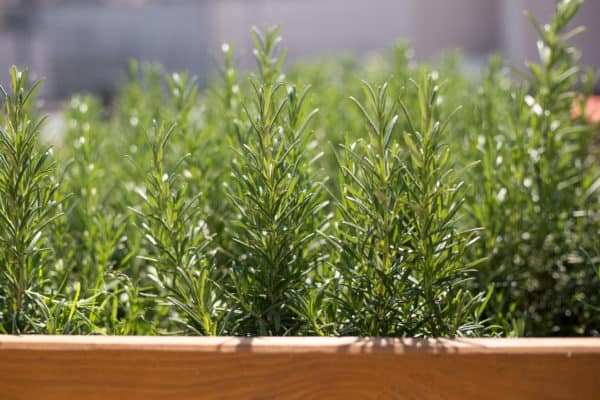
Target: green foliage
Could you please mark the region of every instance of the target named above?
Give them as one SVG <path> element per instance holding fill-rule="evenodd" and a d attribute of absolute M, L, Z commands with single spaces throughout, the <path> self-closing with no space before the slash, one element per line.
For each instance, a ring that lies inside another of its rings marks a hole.
<path fill-rule="evenodd" d="M 569 40 L 582 29 L 566 30 L 581 1 L 556 1 L 556 16 L 545 26 L 531 20 L 538 33 L 540 61 L 512 74 L 499 55 L 492 57 L 479 80 L 465 74 L 459 54 L 447 54 L 431 65 L 414 63 L 409 46 L 399 43 L 387 53 L 360 58 L 348 56 L 292 65 L 286 69 L 280 50 L 280 28 L 252 32 L 257 68 L 251 75 L 238 71 L 232 45 L 223 44 L 218 76 L 204 90 L 188 72 L 166 73 L 157 65 L 131 62 L 129 75 L 108 107 L 92 96 L 76 95 L 61 111 L 65 123 L 53 148 L 40 141 L 43 122 L 33 100 L 38 83 L 29 84 L 26 73 L 13 68 L 10 94 L 5 92 L 0 122 L 0 333 L 101 334 L 459 336 L 488 335 L 600 335 L 600 179 L 595 137 L 598 126 L 572 110 L 583 105 L 594 84 L 593 75 L 583 69 Z M 386 82 L 378 87 L 364 82 Z"/>
<path fill-rule="evenodd" d="M 168 144 L 176 129 L 176 124 L 167 129 L 161 124 L 155 123 L 154 136 L 147 139 L 152 152 L 153 163 L 146 181 L 145 189 L 139 192 L 144 204 L 143 210 L 135 210 L 141 217 L 140 227 L 147 242 L 148 255 L 143 256 L 152 266 L 151 274 L 158 288 L 159 295 L 164 296 L 180 315 L 186 328 L 192 333 L 202 335 L 216 335 L 219 331 L 220 316 L 219 307 L 218 288 L 210 278 L 211 267 L 207 253 L 207 248 L 210 238 L 206 233 L 206 228 L 198 202 L 199 196 L 186 197 L 188 186 L 181 183 L 181 177 L 177 170 L 182 160 L 170 169 L 164 158 Z"/>
<path fill-rule="evenodd" d="M 375 90 L 365 82 L 369 108 L 352 98 L 366 122 L 369 135 L 367 140 L 346 145 L 341 163 L 341 188 L 342 198 L 338 207 L 341 215 L 337 221 L 337 234 L 330 239 L 341 255 L 337 264 L 341 278 L 334 290 L 340 293 L 341 323 L 347 325 L 343 331 L 373 336 L 381 335 L 392 336 L 418 335 L 449 336 L 472 334 L 478 327 L 479 306 L 484 298 L 472 295 L 464 287 L 469 266 L 465 262 L 465 254 L 476 238 L 472 233 L 460 231 L 456 225 L 456 216 L 463 202 L 462 182 L 454 178 L 443 137 L 447 124 L 436 120 L 435 103 L 440 88 L 431 76 L 420 86 L 416 85 L 419 102 L 417 126 L 403 103 L 389 105 L 386 84 Z M 401 144 L 395 129 L 398 119 L 396 112 L 401 107 L 410 127 Z"/>
<path fill-rule="evenodd" d="M 39 86 L 39 81 L 28 87 L 27 72 L 13 67 L 11 71 L 11 95 L 3 87 L 5 114 L 4 123 L 0 130 L 0 237 L 0 244 L 3 250 L 0 254 L 0 268 L 3 283 L 0 289 L 0 328 L 2 332 L 21 333 L 43 331 L 44 324 L 49 317 L 43 313 L 52 306 L 53 299 L 43 298 L 37 295 L 47 284 L 47 274 L 51 268 L 45 233 L 46 229 L 59 214 L 55 196 L 58 186 L 54 173 L 55 164 L 51 157 L 52 153 L 50 148 L 41 149 L 37 147 L 37 139 L 44 119 L 32 119 L 29 107 L 35 91 Z"/>
<path fill-rule="evenodd" d="M 488 313 L 508 334 L 551 335 L 598 334 L 598 326 L 590 305 L 597 304 L 599 284 L 594 270 L 598 262 L 591 257 L 600 227 L 598 217 L 598 182 L 597 160 L 589 150 L 593 147 L 594 127 L 586 124 L 583 118 L 572 119 L 572 109 L 579 96 L 575 91 L 581 71 L 577 51 L 567 43 L 580 29 L 565 33 L 567 23 L 581 5 L 581 1 L 557 2 L 556 14 L 553 20 L 543 28 L 530 17 L 540 37 L 538 43 L 540 64 L 529 63 L 523 87 L 515 87 L 501 70 L 499 60 L 493 60 L 481 87 L 473 123 L 481 128 L 478 137 L 472 139 L 473 155 L 483 161 L 471 175 L 477 192 L 470 201 L 472 214 L 477 224 L 487 227 L 477 255 L 489 257 L 489 261 L 479 275 L 480 288 L 493 284 L 496 288 Z"/>
<path fill-rule="evenodd" d="M 317 110 L 308 111 L 308 90 L 299 93 L 293 85 L 288 86 L 284 95 L 284 84 L 279 80 L 281 60 L 274 52 L 279 30 L 277 28 L 264 34 L 254 33 L 259 71 L 259 79 L 249 78 L 254 95 L 253 108 L 245 105 L 246 122 L 238 124 L 232 180 L 229 195 L 238 215 L 232 223 L 233 245 L 230 251 L 234 256 L 232 263 L 232 274 L 235 290 L 233 295 L 240 312 L 240 333 L 246 334 L 279 335 L 302 331 L 302 322 L 296 319 L 297 297 L 302 296 L 310 279 L 310 275 L 319 262 L 321 249 L 316 242 L 316 231 L 322 223 L 322 211 L 327 204 L 323 200 L 321 184 L 310 176 L 309 144 L 311 139 L 307 127 Z"/>

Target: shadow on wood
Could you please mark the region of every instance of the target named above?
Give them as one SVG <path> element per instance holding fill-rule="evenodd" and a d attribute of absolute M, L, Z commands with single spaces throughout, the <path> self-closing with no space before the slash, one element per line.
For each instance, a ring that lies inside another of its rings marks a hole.
<path fill-rule="evenodd" d="M 54 399 L 145 399 L 436 399 L 596 399 L 600 392 L 600 339 L 474 339 L 454 340 L 438 339 L 328 338 L 297 337 L 291 338 L 248 338 L 48 336 L 0 336 L 0 398 L 9 400 Z"/>

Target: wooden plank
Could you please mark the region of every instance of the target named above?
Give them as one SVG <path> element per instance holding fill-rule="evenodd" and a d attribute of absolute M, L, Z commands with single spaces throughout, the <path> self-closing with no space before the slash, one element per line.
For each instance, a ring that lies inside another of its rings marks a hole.
<path fill-rule="evenodd" d="M 470 339 L 444 340 L 341 338 L 122 337 L 74 336 L 0 336 L 0 400 L 63 399 L 146 399 L 426 399 L 600 399 L 600 339 Z"/>

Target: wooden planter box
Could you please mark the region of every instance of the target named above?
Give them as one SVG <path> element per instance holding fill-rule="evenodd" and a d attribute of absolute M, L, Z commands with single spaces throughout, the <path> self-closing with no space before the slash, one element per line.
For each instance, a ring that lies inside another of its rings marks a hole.
<path fill-rule="evenodd" d="M 0 399 L 4 400 L 171 399 L 459 399 L 505 400 L 524 399 L 600 399 L 600 339 L 468 339 L 446 340 L 294 337 L 286 338 L 178 337 L 22 336 L 0 336 Z"/>

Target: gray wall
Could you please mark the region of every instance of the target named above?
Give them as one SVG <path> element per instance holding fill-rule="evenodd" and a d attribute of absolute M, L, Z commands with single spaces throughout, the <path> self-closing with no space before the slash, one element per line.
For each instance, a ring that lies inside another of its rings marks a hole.
<path fill-rule="evenodd" d="M 528 10 L 540 21 L 547 21 L 552 15 L 554 8 L 554 2 L 547 0 L 501 0 L 500 18 L 502 21 L 500 33 L 500 46 L 515 65 L 522 65 L 524 60 L 537 60 L 536 34 L 530 23 L 523 15 L 523 10 Z M 600 69 L 600 48 L 599 44 L 600 34 L 600 0 L 586 0 L 582 6 L 573 23 L 573 27 L 581 25 L 586 26 L 587 31 L 572 42 L 582 50 L 582 62 Z"/>
<path fill-rule="evenodd" d="M 501 22 L 497 17 L 497 2 L 493 0 L 416 0 L 414 18 L 416 29 L 411 32 L 411 42 L 418 58 L 429 58 L 437 53 L 442 49 L 453 48 L 461 48 L 468 54 L 475 54 L 488 53 L 498 47 L 497 32 Z"/>
<path fill-rule="evenodd" d="M 185 4 L 175 7 L 164 5 L 153 5 L 140 8 L 127 7 L 107 8 L 100 6 L 74 6 L 49 10 L 40 15 L 37 41 L 45 44 L 41 47 L 45 53 L 42 59 L 47 61 L 42 68 L 50 84 L 58 84 L 52 87 L 52 94 L 64 95 L 75 90 L 107 90 L 121 77 L 130 58 L 160 62 L 168 70 L 182 70 L 188 67 L 198 73 L 204 73 L 210 62 L 206 51 L 217 43 L 214 33 L 216 29 L 216 3 L 211 2 L 201 5 Z"/>
<path fill-rule="evenodd" d="M 60 5 L 45 5 L 34 15 L 30 41 L 20 33 L 0 28 L 0 82 L 6 82 L 8 67 L 14 63 L 28 64 L 35 73 L 46 77 L 45 93 L 50 96 L 64 96 L 75 91 L 87 90 L 105 92 L 112 90 L 123 74 L 129 58 L 160 62 L 169 70 L 188 69 L 202 77 L 214 69 L 210 55 L 218 52 L 221 43 L 226 41 L 237 44 L 242 63 L 249 62 L 250 41 L 248 33 L 252 25 L 283 23 L 284 46 L 288 52 L 288 59 L 313 58 L 323 54 L 363 53 L 388 47 L 399 38 L 409 39 L 419 59 L 427 59 L 444 48 L 462 48 L 469 57 L 481 59 L 494 50 L 504 50 L 513 64 L 522 65 L 524 59 L 536 58 L 535 33 L 521 13 L 524 8 L 529 9 L 542 20 L 547 20 L 553 10 L 553 0 L 373 0 L 366 2 L 362 0 L 191 0 L 169 1 L 147 0 L 141 8 L 125 4 L 124 0 L 110 0 L 111 6 L 102 5 L 103 1 L 63 1 Z M 583 47 L 584 61 L 600 67 L 600 53 L 596 42 L 600 35 L 600 0 L 587 0 L 576 22 L 586 24 L 590 30 L 576 43 Z M 0 14 L 7 4 L 6 0 L 0 0 Z M 27 51 L 17 52 L 17 40 Z"/>

